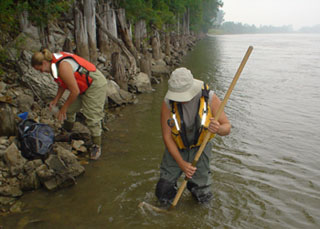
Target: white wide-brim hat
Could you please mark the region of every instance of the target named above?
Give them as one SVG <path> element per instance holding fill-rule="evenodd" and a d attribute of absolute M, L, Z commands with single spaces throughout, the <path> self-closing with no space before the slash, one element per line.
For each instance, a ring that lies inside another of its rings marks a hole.
<path fill-rule="evenodd" d="M 178 102 L 185 102 L 189 101 L 193 98 L 200 92 L 204 82 L 193 78 L 191 71 L 186 68 L 182 67 L 183 68 L 178 68 L 172 72 L 169 80 L 168 81 L 168 90 L 165 97 L 166 99 Z"/>

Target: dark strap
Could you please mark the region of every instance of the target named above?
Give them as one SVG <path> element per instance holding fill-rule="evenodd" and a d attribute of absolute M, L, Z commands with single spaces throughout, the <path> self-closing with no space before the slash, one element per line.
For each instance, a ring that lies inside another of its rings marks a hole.
<path fill-rule="evenodd" d="M 87 71 L 86 76 L 86 80 L 88 87 L 91 85 L 89 81 L 89 71 Z"/>
<path fill-rule="evenodd" d="M 210 91 L 208 86 L 205 82 L 204 84 L 204 88 L 202 90 L 202 95 L 206 100 L 207 103 L 209 96 L 209 93 Z"/>
<path fill-rule="evenodd" d="M 183 112 L 182 105 L 181 103 L 177 103 L 178 110 L 180 117 L 180 135 L 185 146 L 185 147 L 189 148 L 190 146 L 190 145 L 187 139 L 186 132 L 186 125 L 185 127 Z"/>

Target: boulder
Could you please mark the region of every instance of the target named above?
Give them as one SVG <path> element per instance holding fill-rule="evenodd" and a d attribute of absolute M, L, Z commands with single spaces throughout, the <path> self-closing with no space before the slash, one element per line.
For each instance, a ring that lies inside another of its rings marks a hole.
<path fill-rule="evenodd" d="M 21 153 L 15 144 L 16 143 L 12 143 L 6 150 L 4 155 L 4 159 L 7 165 L 12 176 L 15 176 L 23 172 L 24 165 L 27 161 L 21 154 Z"/>
<path fill-rule="evenodd" d="M 129 81 L 129 84 L 131 88 L 133 88 L 139 93 L 151 92 L 153 89 L 152 90 L 150 79 L 146 73 L 140 72 L 139 74 Z"/>
<path fill-rule="evenodd" d="M 12 107 L 9 104 L 5 103 L 0 103 L 0 136 L 12 136 L 16 134 L 16 125 L 14 117 L 15 117 Z"/>
<path fill-rule="evenodd" d="M 152 65 L 151 68 L 152 75 L 158 77 L 168 77 L 170 76 L 170 72 L 169 68 L 165 65 L 161 65 L 163 64 L 159 65 Z"/>
<path fill-rule="evenodd" d="M 111 80 L 107 80 L 107 97 L 112 100 L 115 104 L 120 105 L 130 103 L 134 101 L 135 97 L 134 95 L 121 89 L 120 88 L 118 84 L 115 81 Z"/>

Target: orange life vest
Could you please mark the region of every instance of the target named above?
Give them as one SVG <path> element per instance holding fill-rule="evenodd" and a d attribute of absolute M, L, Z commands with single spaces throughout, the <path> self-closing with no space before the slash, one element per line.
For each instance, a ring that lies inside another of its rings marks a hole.
<path fill-rule="evenodd" d="M 90 72 L 92 72 L 96 71 L 96 66 L 83 58 L 74 54 L 69 53 L 65 52 L 61 52 L 59 53 L 55 53 L 53 54 L 53 58 L 51 62 L 51 71 L 54 78 L 54 81 L 61 87 L 68 89 L 68 87 L 58 75 L 58 66 L 61 61 L 65 59 L 72 59 L 78 63 L 79 65 L 78 69 L 74 72 L 74 76 L 78 85 L 80 92 L 80 94 L 83 94 L 88 88 L 91 84 L 93 80 L 89 75 Z"/>
<path fill-rule="evenodd" d="M 199 108 L 197 113 L 195 122 L 196 128 L 195 136 L 193 141 L 195 142 L 189 143 L 186 136 L 185 123 L 181 120 L 183 120 L 182 108 L 182 104 L 170 100 L 171 108 L 171 114 L 172 120 L 171 129 L 171 134 L 173 139 L 177 145 L 179 149 L 184 149 L 196 147 L 200 146 L 208 130 L 208 126 L 210 122 L 210 119 L 212 116 L 210 105 L 208 104 L 209 96 L 209 87 L 205 84 L 202 88 L 202 95 L 199 102 Z M 211 135 L 210 140 L 213 136 L 215 135 Z"/>

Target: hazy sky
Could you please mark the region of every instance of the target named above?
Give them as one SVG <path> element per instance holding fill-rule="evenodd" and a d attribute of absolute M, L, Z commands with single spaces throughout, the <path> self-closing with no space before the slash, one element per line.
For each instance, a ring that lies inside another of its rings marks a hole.
<path fill-rule="evenodd" d="M 225 3 L 222 9 L 225 13 L 224 17 L 225 21 L 231 21 L 245 23 L 250 24 L 255 24 L 256 26 L 265 25 L 283 26 L 284 25 L 292 25 L 294 29 L 298 29 L 304 26 L 312 26 L 320 23 L 320 0 L 221 0 Z"/>

